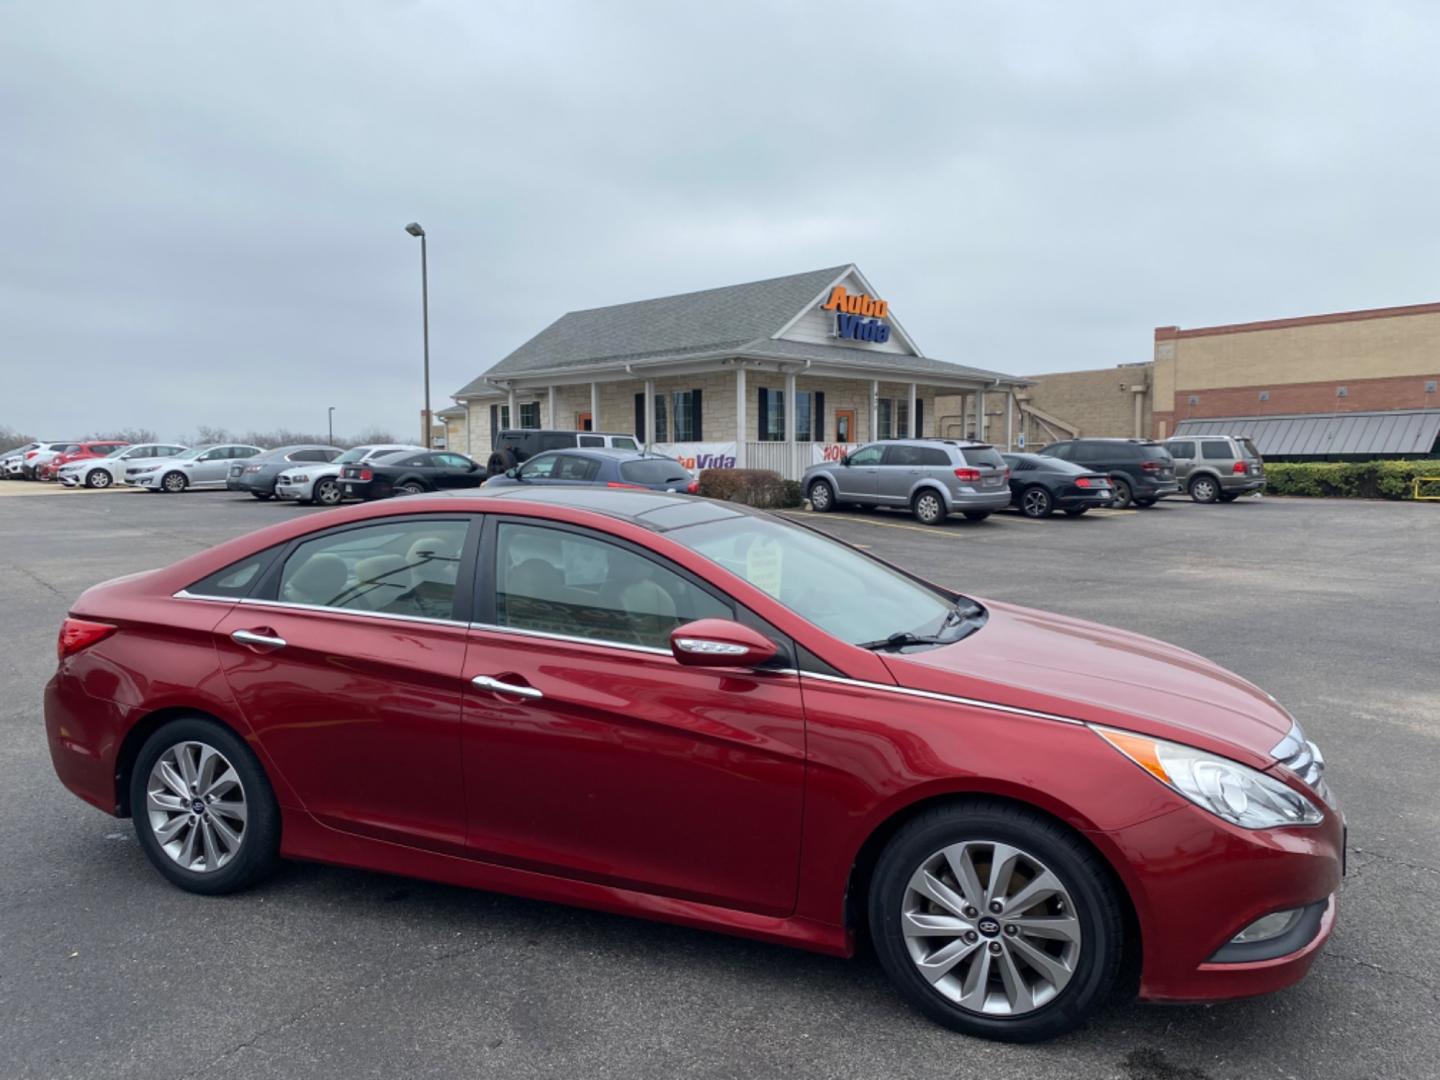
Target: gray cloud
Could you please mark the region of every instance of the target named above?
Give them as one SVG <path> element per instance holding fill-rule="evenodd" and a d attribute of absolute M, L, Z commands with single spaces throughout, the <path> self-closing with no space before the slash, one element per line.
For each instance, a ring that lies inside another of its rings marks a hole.
<path fill-rule="evenodd" d="M 418 250 L 402 225 L 420 219 L 431 233 L 433 383 L 436 403 L 564 311 L 856 260 L 930 355 L 1026 374 L 1146 359 L 1155 324 L 1193 325 L 1436 299 L 1438 24 L 1430 5 L 1172 5 L 511 3 L 113 4 L 36 2 L 0 6 L 0 187 L 6 224 L 0 251 L 0 423 L 58 436 L 101 427 L 146 425 L 172 436 L 197 425 L 322 427 L 328 404 L 347 432 L 375 423 L 408 433 L 419 408 Z"/>

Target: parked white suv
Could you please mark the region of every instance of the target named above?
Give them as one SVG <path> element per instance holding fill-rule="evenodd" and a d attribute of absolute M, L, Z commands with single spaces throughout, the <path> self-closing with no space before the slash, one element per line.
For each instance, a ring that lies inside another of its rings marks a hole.
<path fill-rule="evenodd" d="M 416 445 L 385 444 L 353 447 L 331 463 L 298 463 L 289 467 L 276 478 L 275 495 L 280 499 L 293 499 L 303 504 L 313 503 L 324 506 L 338 505 L 347 495 L 338 480 L 343 465 L 375 460 L 396 453 L 426 452 L 425 448 Z"/>
<path fill-rule="evenodd" d="M 59 469 L 57 479 L 67 487 L 105 488 L 124 481 L 127 469 L 156 463 L 156 459 L 170 458 L 183 452 L 188 448 L 178 444 L 138 444 L 120 448 L 103 458 L 91 458 L 68 463 Z"/>

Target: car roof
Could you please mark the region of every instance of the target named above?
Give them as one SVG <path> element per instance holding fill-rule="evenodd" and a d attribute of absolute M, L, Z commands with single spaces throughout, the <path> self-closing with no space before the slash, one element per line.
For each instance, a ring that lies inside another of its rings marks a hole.
<path fill-rule="evenodd" d="M 931 445 L 935 444 L 948 445 L 963 448 L 993 448 L 993 444 L 976 440 L 948 438 L 934 436 L 926 437 L 925 436 L 875 440 L 873 443 L 866 445 Z"/>
<path fill-rule="evenodd" d="M 562 455 L 582 457 L 590 457 L 600 460 L 625 461 L 645 459 L 650 460 L 662 460 L 677 463 L 675 458 L 655 451 L 647 451 L 616 447 L 566 447 L 547 450 L 535 455 L 530 460 L 551 456 Z"/>

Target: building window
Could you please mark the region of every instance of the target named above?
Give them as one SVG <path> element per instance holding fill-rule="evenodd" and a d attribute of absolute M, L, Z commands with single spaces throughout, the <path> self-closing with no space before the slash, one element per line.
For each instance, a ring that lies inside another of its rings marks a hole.
<path fill-rule="evenodd" d="M 668 396 L 658 393 L 654 397 L 654 411 L 655 431 L 652 438 L 647 439 L 644 394 L 638 392 L 635 396 L 635 427 L 637 436 L 642 443 L 652 442 L 665 443 L 671 441 L 668 437 L 667 408 Z M 685 441 L 677 435 L 676 441 Z M 692 391 L 698 398 L 698 391 Z M 682 395 L 676 394 L 677 399 Z M 695 414 L 698 416 L 698 407 Z"/>
<path fill-rule="evenodd" d="M 757 431 L 758 441 L 785 441 L 785 412 L 783 391 L 761 387 L 758 391 L 758 406 Z"/>
<path fill-rule="evenodd" d="M 537 429 L 541 428 L 540 413 L 540 402 L 522 403 L 519 408 L 520 428 L 525 429 Z"/>
<path fill-rule="evenodd" d="M 905 438 L 908 431 L 908 399 L 886 399 L 882 398 L 877 400 L 877 426 L 879 439 Z"/>
<path fill-rule="evenodd" d="M 500 432 L 510 428 L 509 405 L 491 404 L 490 409 L 490 438 L 492 451 L 497 446 Z"/>
<path fill-rule="evenodd" d="M 694 442 L 703 440 L 702 425 L 702 391 L 698 389 L 686 391 L 677 391 L 673 393 L 672 415 L 675 442 Z"/>

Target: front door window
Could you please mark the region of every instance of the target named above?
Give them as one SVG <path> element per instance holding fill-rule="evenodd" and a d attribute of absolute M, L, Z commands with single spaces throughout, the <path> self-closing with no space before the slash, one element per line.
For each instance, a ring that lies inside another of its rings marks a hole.
<path fill-rule="evenodd" d="M 854 438 L 855 414 L 854 410 L 836 410 L 836 442 L 843 444 L 853 442 Z"/>

